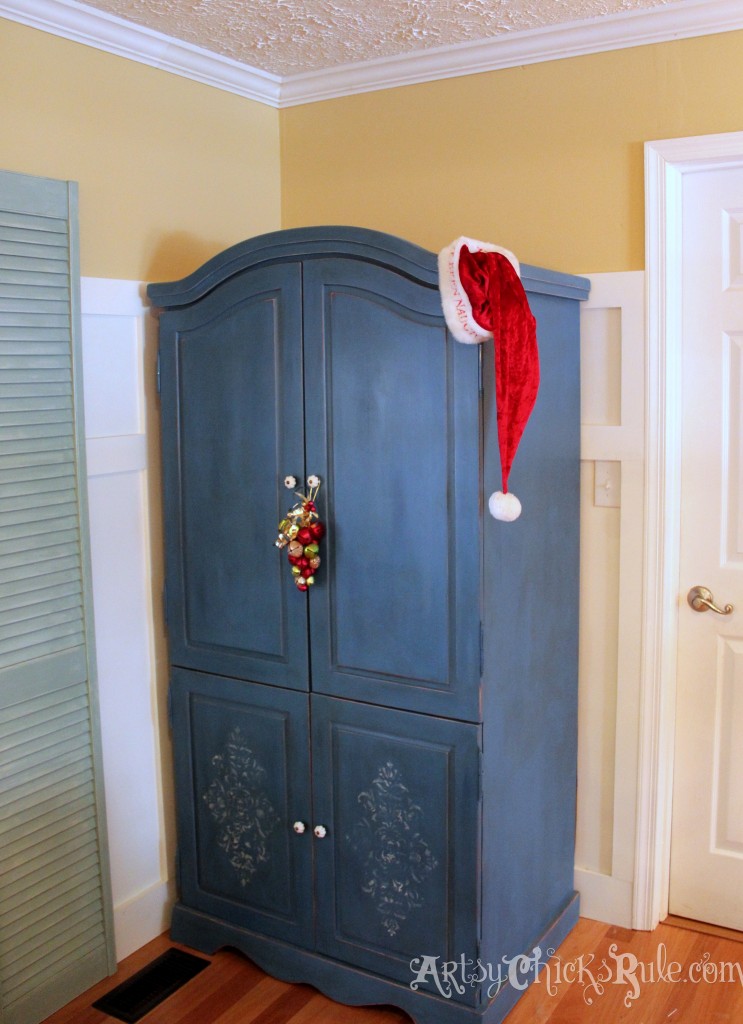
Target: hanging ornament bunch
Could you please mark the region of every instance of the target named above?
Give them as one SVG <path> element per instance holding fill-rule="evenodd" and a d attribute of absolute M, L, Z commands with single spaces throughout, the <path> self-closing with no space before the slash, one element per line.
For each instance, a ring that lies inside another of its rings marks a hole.
<path fill-rule="evenodd" d="M 325 526 L 319 519 L 315 503 L 321 480 L 316 476 L 310 476 L 307 480 L 308 489 L 307 494 L 295 492 L 300 501 L 291 508 L 280 522 L 275 546 L 280 549 L 286 549 L 294 581 L 299 591 L 305 591 L 315 583 L 315 573 L 321 563 L 319 555 L 319 545 L 325 533 Z M 288 476 L 285 480 L 285 485 L 290 488 L 296 486 L 296 479 Z"/>

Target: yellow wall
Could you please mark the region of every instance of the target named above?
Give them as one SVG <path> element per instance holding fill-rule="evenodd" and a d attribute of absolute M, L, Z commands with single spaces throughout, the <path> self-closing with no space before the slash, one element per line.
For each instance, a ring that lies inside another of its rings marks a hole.
<path fill-rule="evenodd" d="M 524 261 L 580 273 L 642 269 L 644 261 L 643 143 L 647 140 L 743 130 L 743 31 L 528 66 L 327 101 L 282 111 L 282 226 L 342 222 L 386 230 L 435 250 L 462 234 L 506 245 Z"/>
<path fill-rule="evenodd" d="M 581 273 L 642 268 L 643 264 L 643 141 L 743 129 L 743 32 L 679 41 L 376 92 L 277 111 L 270 107 L 0 19 L 0 168 L 75 180 L 80 183 L 81 261 L 84 275 L 154 280 L 180 277 L 234 241 L 274 228 L 324 223 L 357 224 L 395 233 L 435 250 L 462 233 L 514 248 L 521 260 Z"/>
<path fill-rule="evenodd" d="M 144 280 L 173 279 L 190 272 L 229 244 L 280 226 L 279 127 L 277 110 L 200 84 L 0 19 L 0 168 L 79 182 L 80 202 L 81 267 L 83 275 Z"/>

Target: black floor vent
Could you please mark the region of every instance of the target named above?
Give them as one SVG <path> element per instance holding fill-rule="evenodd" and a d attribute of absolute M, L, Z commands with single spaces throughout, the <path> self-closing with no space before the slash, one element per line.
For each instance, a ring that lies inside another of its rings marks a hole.
<path fill-rule="evenodd" d="M 123 983 L 92 1004 L 94 1008 L 129 1024 L 133 1024 L 208 966 L 210 961 L 176 949 L 170 949 Z"/>

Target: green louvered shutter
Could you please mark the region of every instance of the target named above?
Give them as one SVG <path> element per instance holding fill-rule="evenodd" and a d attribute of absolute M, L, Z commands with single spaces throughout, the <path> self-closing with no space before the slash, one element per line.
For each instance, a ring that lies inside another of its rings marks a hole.
<path fill-rule="evenodd" d="M 112 933 L 96 699 L 80 377 L 76 185 L 69 183 L 0 172 L 0 1021 L 4 1024 L 34 1024 L 114 969 Z"/>

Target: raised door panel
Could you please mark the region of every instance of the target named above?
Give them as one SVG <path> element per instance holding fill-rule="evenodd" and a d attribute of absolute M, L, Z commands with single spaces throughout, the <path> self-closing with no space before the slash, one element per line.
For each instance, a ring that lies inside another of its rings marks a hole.
<path fill-rule="evenodd" d="M 476 349 L 454 343 L 444 327 L 438 290 L 385 268 L 352 260 L 333 259 L 308 262 L 304 270 L 304 289 L 307 470 L 323 479 L 318 504 L 327 526 L 322 565 L 310 594 L 312 690 L 380 704 L 475 720 L 479 711 L 479 357 Z"/>
<path fill-rule="evenodd" d="M 478 930 L 479 756 L 480 726 L 319 696 L 312 696 L 315 823 L 324 825 L 328 834 L 315 842 L 317 893 L 317 944 L 320 952 L 407 984 L 414 980 L 410 961 L 427 955 L 450 961 L 463 955 L 475 961 Z M 467 989 L 456 997 L 473 1003 L 475 990 Z"/>
<path fill-rule="evenodd" d="M 300 835 L 293 830 L 294 821 L 310 822 L 309 739 L 308 696 L 294 691 L 175 669 L 171 685 L 178 812 L 180 899 L 184 905 L 231 923 L 304 946 L 312 945 L 312 830 Z"/>
<path fill-rule="evenodd" d="M 306 611 L 274 546 L 277 524 L 287 507 L 286 474 L 302 477 L 304 470 L 301 341 L 301 273 L 298 263 L 251 271 L 217 288 L 201 302 L 161 317 L 161 372 L 165 490 L 168 620 L 172 662 L 181 665 L 294 688 L 308 688 Z"/>

